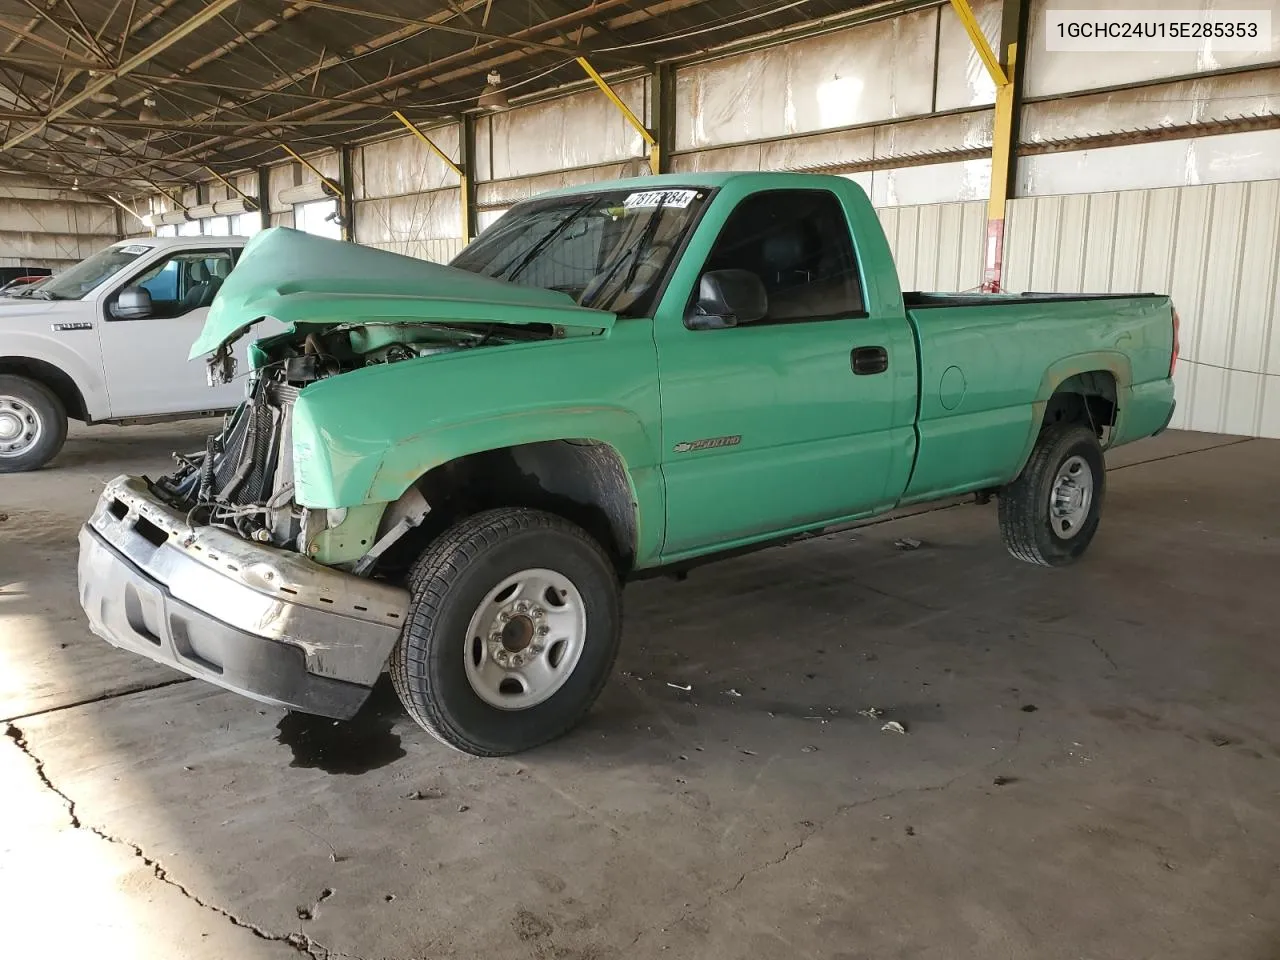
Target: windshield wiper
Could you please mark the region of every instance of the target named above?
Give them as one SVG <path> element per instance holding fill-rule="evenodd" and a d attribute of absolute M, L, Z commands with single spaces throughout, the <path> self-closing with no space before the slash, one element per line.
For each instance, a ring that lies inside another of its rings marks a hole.
<path fill-rule="evenodd" d="M 630 257 L 631 261 L 629 269 L 622 285 L 624 291 L 633 281 L 642 260 L 642 255 L 647 249 L 653 238 L 665 204 L 665 194 L 654 207 L 653 212 L 635 241 L 618 256 L 607 270 L 596 287 L 593 296 L 582 300 L 579 305 L 585 307 L 590 306 L 608 286 L 623 263 Z"/>
<path fill-rule="evenodd" d="M 510 264 L 504 266 L 502 270 L 496 272 L 494 276 L 499 279 L 514 281 L 525 268 L 555 239 L 559 236 L 588 209 L 596 202 L 594 195 L 577 207 L 533 246 L 514 266 Z"/>

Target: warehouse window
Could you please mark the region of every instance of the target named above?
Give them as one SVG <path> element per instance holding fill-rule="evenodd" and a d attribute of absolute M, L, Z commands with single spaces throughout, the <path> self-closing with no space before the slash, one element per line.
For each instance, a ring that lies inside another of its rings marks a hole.
<path fill-rule="evenodd" d="M 845 318 L 866 315 L 847 218 L 838 199 L 827 190 L 783 190 L 758 193 L 743 199 L 726 220 L 703 270 L 744 269 L 755 273 L 763 282 L 768 298 L 768 314 L 761 324 Z"/>
<path fill-rule="evenodd" d="M 337 220 L 338 208 L 337 199 L 328 199 L 294 205 L 294 220 L 296 229 L 315 235 L 341 240 L 341 227 Z"/>
<path fill-rule="evenodd" d="M 251 237 L 262 230 L 262 216 L 258 211 L 239 215 L 233 218 L 233 234 L 242 237 Z"/>

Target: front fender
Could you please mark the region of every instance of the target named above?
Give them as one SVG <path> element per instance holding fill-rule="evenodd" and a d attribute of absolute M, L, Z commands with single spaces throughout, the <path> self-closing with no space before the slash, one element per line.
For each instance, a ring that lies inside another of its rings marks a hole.
<path fill-rule="evenodd" d="M 622 461 L 634 487 L 639 517 L 639 556 L 659 547 L 664 506 L 658 462 L 659 409 L 656 359 L 649 323 L 629 320 L 606 337 L 570 339 L 463 351 L 368 368 L 306 387 L 296 402 L 293 427 L 297 502 L 316 510 L 395 501 L 424 473 L 445 463 L 476 453 L 536 442 L 581 439 L 610 445 Z"/>
<path fill-rule="evenodd" d="M 0 361 L 8 359 L 38 361 L 56 368 L 71 379 L 84 400 L 88 417 L 92 422 L 110 417 L 110 404 L 102 367 L 100 345 L 96 328 L 72 331 L 57 335 L 68 339 L 57 339 L 53 334 L 41 331 L 17 329 L 7 325 L 0 327 Z M 55 316 L 44 320 L 46 328 L 61 319 Z"/>

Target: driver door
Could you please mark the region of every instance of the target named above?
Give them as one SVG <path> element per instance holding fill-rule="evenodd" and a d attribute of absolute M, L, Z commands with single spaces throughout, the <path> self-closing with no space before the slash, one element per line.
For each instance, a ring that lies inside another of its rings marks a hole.
<path fill-rule="evenodd" d="M 914 438 L 915 388 L 895 378 L 904 364 L 914 374 L 915 357 L 910 331 L 900 316 L 877 316 L 867 309 L 847 215 L 836 195 L 823 189 L 792 189 L 755 193 L 739 202 L 717 237 L 701 272 L 735 270 L 755 275 L 767 304 L 764 316 L 724 329 L 691 329 L 689 324 L 662 324 L 657 328 L 663 419 L 663 472 L 667 489 L 668 523 L 663 559 L 671 562 L 714 546 L 726 547 L 884 510 L 894 502 L 906 484 Z"/>
<path fill-rule="evenodd" d="M 242 400 L 244 381 L 211 388 L 207 382 L 204 358 L 186 359 L 190 348 L 203 326 L 213 299 L 240 251 L 223 247 L 177 250 L 133 272 L 129 277 L 116 285 L 103 301 L 102 345 L 103 361 L 113 418 L 196 412 L 232 408 Z M 144 290 L 151 298 L 150 312 L 143 317 L 123 318 L 115 313 L 120 294 L 126 290 Z"/>

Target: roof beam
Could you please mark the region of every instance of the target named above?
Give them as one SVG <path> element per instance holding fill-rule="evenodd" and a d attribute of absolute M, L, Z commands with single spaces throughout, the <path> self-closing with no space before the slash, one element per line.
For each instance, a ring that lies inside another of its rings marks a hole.
<path fill-rule="evenodd" d="M 81 92 L 70 97 L 53 107 L 41 118 L 45 122 L 64 116 L 81 103 L 87 101 L 95 94 L 105 89 L 122 76 L 126 75 L 146 63 L 236 4 L 239 0 L 213 0 L 207 6 L 165 35 L 122 63 L 112 71 L 93 79 Z M 0 148 L 5 151 L 39 133 L 41 125 L 33 125 L 8 139 Z"/>
<path fill-rule="evenodd" d="M 99 51 L 95 50 L 91 43 L 71 29 L 60 22 L 49 13 L 31 0 L 20 0 L 23 4 L 29 8 L 38 19 L 49 24 L 62 33 L 70 40 L 78 44 L 91 54 L 99 56 Z"/>
<path fill-rule="evenodd" d="M 0 62 L 14 63 L 19 65 L 40 66 L 63 69 L 88 70 L 99 70 L 110 69 L 110 65 L 103 62 L 83 60 L 66 57 L 58 57 L 10 52 L 0 52 Z M 10 29 L 0 23 L 0 29 Z"/>
<path fill-rule="evenodd" d="M 247 124 L 242 120 L 163 121 L 155 122 L 123 118 L 64 117 L 56 118 L 57 126 L 76 127 L 95 127 L 105 129 L 151 130 L 171 133 L 206 132 L 216 136 L 216 128 L 243 129 Z M 326 119 L 294 121 L 268 119 L 258 122 L 262 126 L 287 129 L 319 126 L 341 128 L 362 125 L 370 121 L 357 119 Z M 21 121 L 49 124 L 49 118 L 37 113 L 0 109 L 0 121 Z M 388 124 L 393 121 L 388 116 Z"/>
<path fill-rule="evenodd" d="M 491 41 L 426 63 L 422 63 L 368 85 L 348 92 L 353 97 L 377 94 L 389 88 L 395 91 L 427 74 L 433 75 L 417 83 L 417 89 L 425 89 L 439 84 L 454 75 L 469 72 L 481 72 L 490 67 L 520 59 L 519 51 L 478 59 L 507 44 Z M 592 6 L 528 28 L 506 38 L 509 44 L 514 44 L 532 35 L 569 28 L 617 7 L 628 6 L 631 0 L 597 0 Z M 231 149 L 253 142 L 248 140 L 241 144 L 237 138 L 220 137 L 177 152 L 171 159 L 181 159 L 230 141 L 226 148 Z M 302 106 L 278 115 L 269 122 L 292 119 L 300 114 L 309 114 L 315 112 L 315 107 Z M 347 105 L 319 113 L 319 120 L 339 116 L 358 108 Z M 474 61 L 445 76 L 440 73 L 441 68 L 455 63 Z M 567 64 L 571 48 L 568 43 L 561 45 L 552 45 L 556 52 L 565 55 Z M 423 21 L 425 25 L 434 26 L 433 21 Z M 388 98 L 388 106 L 393 105 L 393 98 Z M 474 0 L 477 6 L 484 0 Z"/>
<path fill-rule="evenodd" d="M 446 23 L 440 23 L 349 6 L 324 0 L 302 0 L 309 6 L 353 16 L 375 19 L 445 32 L 501 44 L 506 44 L 564 54 L 575 57 L 590 56 L 617 61 L 629 66 L 646 66 L 643 62 L 623 55 L 581 49 L 567 44 L 556 44 L 493 33 Z"/>

